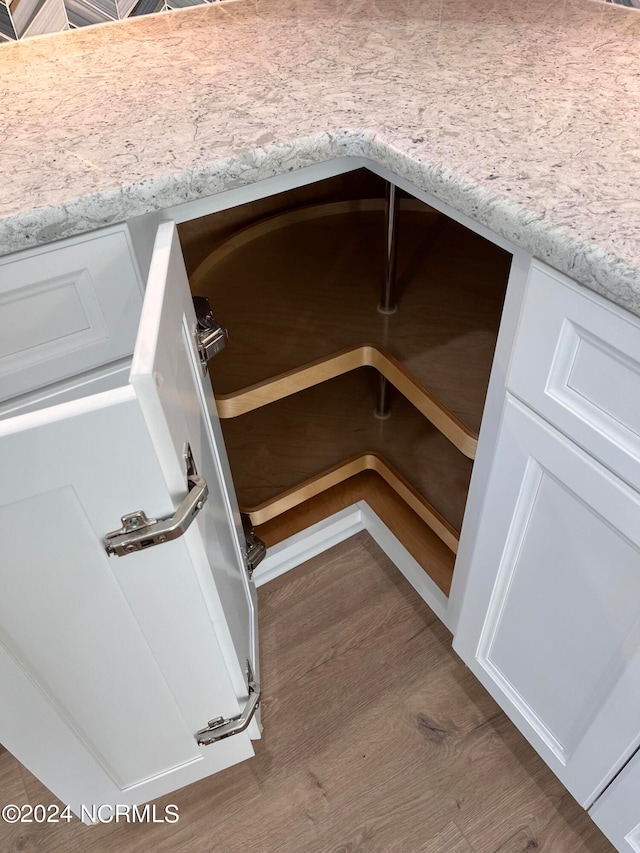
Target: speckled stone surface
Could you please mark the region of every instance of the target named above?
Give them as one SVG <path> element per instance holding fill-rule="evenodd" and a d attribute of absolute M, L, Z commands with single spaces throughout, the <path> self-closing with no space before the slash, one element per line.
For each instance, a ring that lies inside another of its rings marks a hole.
<path fill-rule="evenodd" d="M 5 254 L 344 155 L 369 157 L 614 301 L 640 315 L 640 13 L 593 0 L 238 0 L 8 45 L 0 49 L 0 127 L 2 184 L 0 190 L 0 254 Z"/>

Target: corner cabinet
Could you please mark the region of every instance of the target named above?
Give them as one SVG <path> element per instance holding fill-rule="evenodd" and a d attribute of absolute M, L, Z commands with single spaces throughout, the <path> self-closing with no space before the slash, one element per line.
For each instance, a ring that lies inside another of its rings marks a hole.
<path fill-rule="evenodd" d="M 261 282 L 267 265 L 236 251 L 290 221 L 253 224 L 215 250 L 216 315 L 230 328 L 233 344 L 215 364 L 216 399 L 199 353 L 191 291 L 173 221 L 160 224 L 154 216 L 0 261 L 0 272 L 20 270 L 0 280 L 5 351 L 0 351 L 0 524 L 3 546 L 0 610 L 0 677 L 10 701 L 0 703 L 0 741 L 77 814 L 83 803 L 144 803 L 249 757 L 260 734 L 256 596 L 236 491 L 253 523 L 266 529 L 273 517 L 305 504 L 286 540 L 274 539 L 283 571 L 304 558 L 304 540 L 317 552 L 328 546 L 326 518 L 307 511 L 320 489 L 340 484 L 342 475 L 370 478 L 343 492 L 334 514 L 365 505 L 398 567 L 454 633 L 454 648 L 571 792 L 621 850 L 639 850 L 634 787 L 640 731 L 640 321 L 399 180 L 398 186 L 434 208 L 414 210 L 412 198 L 400 199 L 414 220 L 404 235 L 410 269 L 429 252 L 440 256 L 405 300 L 406 312 L 378 311 L 365 274 L 366 313 L 353 276 L 343 273 L 313 290 L 292 262 L 284 230 L 268 256 L 294 266 L 275 298 Z M 377 440 L 394 430 L 381 405 L 374 422 L 369 389 L 374 371 L 378 394 L 396 383 L 395 422 L 406 426 L 387 445 L 351 448 L 347 466 L 316 414 L 344 404 L 343 417 L 359 435 L 364 422 Z M 167 211 L 182 223 L 244 201 L 234 194 Z M 381 216 L 381 199 L 371 194 L 358 208 L 364 216 Z M 250 190 L 255 201 L 286 188 L 275 180 Z M 168 523 L 136 533 L 141 514 Z M 306 445 L 312 445 L 318 470 L 304 469 Z M 256 470 L 263 476 L 265 495 L 251 491 Z M 248 304 L 264 321 L 259 329 L 246 319 Z M 337 219 L 322 258 L 333 257 Z M 250 277 L 264 304 L 247 297 Z M 135 253 L 150 274 L 143 288 Z M 332 293 L 325 325 L 317 319 Z M 363 403 L 360 422 L 347 407 Z M 356 165 L 332 164 L 334 176 Z M 385 181 L 396 177 L 366 162 Z M 335 324 L 335 305 L 350 320 Z M 275 322 L 271 302 L 286 309 Z M 323 397 L 333 381 L 339 397 Z M 323 178 L 310 166 L 305 181 Z M 370 255 L 368 225 L 361 243 Z M 17 332 L 32 320 L 33 334 Z M 316 393 L 311 409 L 302 398 Z"/>
<path fill-rule="evenodd" d="M 2 534 L 0 621 L 0 678 L 6 699 L 0 704 L 1 742 L 64 802 L 80 815 L 82 804 L 142 803 L 252 756 L 251 738 L 260 737 L 258 722 L 247 719 L 259 699 L 255 592 L 246 570 L 242 530 L 208 380 L 194 339 L 196 319 L 174 225 L 163 223 L 157 237 L 131 359 L 87 373 L 24 399 L 0 423 L 0 527 Z M 68 372 L 65 358 L 88 368 L 114 354 L 111 350 L 96 356 L 95 334 L 81 327 L 105 328 L 96 293 L 99 282 L 95 270 L 83 268 L 62 283 L 37 253 L 39 280 L 11 294 L 15 313 L 57 291 L 67 317 L 70 310 L 81 340 L 71 342 L 72 357 L 62 352 L 71 332 L 46 342 L 46 327 L 26 360 L 59 377 Z M 167 523 L 140 531 L 141 513 Z M 209 733 L 197 734 L 216 718 L 232 722 Z M 245 726 L 234 738 L 218 736 Z M 122 518 L 124 535 L 116 535 Z"/>

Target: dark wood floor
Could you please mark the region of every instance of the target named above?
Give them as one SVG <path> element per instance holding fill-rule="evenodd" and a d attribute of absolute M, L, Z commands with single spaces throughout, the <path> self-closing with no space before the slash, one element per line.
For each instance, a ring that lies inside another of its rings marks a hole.
<path fill-rule="evenodd" d="M 260 589 L 264 737 L 254 759 L 164 798 L 158 806 L 176 802 L 181 813 L 178 824 L 137 825 L 0 827 L 0 850 L 47 853 L 131 853 L 148 850 L 163 853 L 354 853 L 361 850 L 388 853 L 605 853 L 613 849 L 451 650 L 451 636 L 368 536 L 363 533 Z M 0 800 L 4 803 L 52 803 L 53 797 L 7 753 L 0 751 Z"/>

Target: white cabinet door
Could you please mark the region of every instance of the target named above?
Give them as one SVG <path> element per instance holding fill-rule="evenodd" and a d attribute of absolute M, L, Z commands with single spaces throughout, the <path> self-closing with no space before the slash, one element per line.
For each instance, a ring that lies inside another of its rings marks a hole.
<path fill-rule="evenodd" d="M 621 853 L 640 853 L 640 799 L 638 795 L 640 790 L 640 754 L 638 752 L 589 811 L 590 816 L 608 838 Z"/>
<path fill-rule="evenodd" d="M 194 735 L 214 717 L 238 717 L 248 701 L 247 660 L 256 672 L 255 593 L 244 569 L 237 514 L 208 379 L 204 382 L 194 341 L 195 316 L 173 223 L 165 223 L 159 229 L 129 381 L 124 386 L 0 422 L 0 540 L 2 548 L 0 614 L 0 741 L 63 801 L 78 812 L 82 804 L 140 803 L 176 789 L 253 755 L 250 737 L 260 736 L 256 721 L 243 733 L 201 748 Z M 171 516 L 187 493 L 185 446 L 189 444 L 197 471 L 208 482 L 209 498 L 182 537 L 120 557 L 106 555 L 104 535 L 120 526 L 120 516 L 140 510 L 157 519 Z"/>
<path fill-rule="evenodd" d="M 0 400 L 6 400 L 130 355 L 135 341 L 142 302 L 142 288 L 128 227 L 122 223 L 87 235 L 70 238 L 0 258 Z"/>
<path fill-rule="evenodd" d="M 589 806 L 640 741 L 640 725 L 637 710 L 640 705 L 640 496 L 523 405 L 508 397 L 496 449 L 454 647 L 581 805 Z"/>

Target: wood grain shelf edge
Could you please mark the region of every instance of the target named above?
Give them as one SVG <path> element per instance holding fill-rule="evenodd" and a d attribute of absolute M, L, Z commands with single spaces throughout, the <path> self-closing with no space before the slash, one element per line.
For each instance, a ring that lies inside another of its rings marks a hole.
<path fill-rule="evenodd" d="M 284 398 L 362 367 L 373 367 L 393 385 L 411 403 L 461 452 L 470 459 L 475 459 L 478 436 L 471 430 L 432 394 L 417 382 L 394 357 L 373 344 L 363 344 L 315 361 L 230 394 L 216 395 L 216 404 L 219 417 L 224 419 L 237 417 Z"/>
<path fill-rule="evenodd" d="M 257 506 L 252 507 L 240 506 L 241 511 L 248 513 L 255 528 L 262 525 L 358 474 L 367 471 L 375 472 L 393 489 L 396 494 L 438 537 L 454 554 L 458 551 L 459 534 L 433 506 L 427 501 L 379 454 L 365 452 L 346 460 L 267 501 Z"/>

